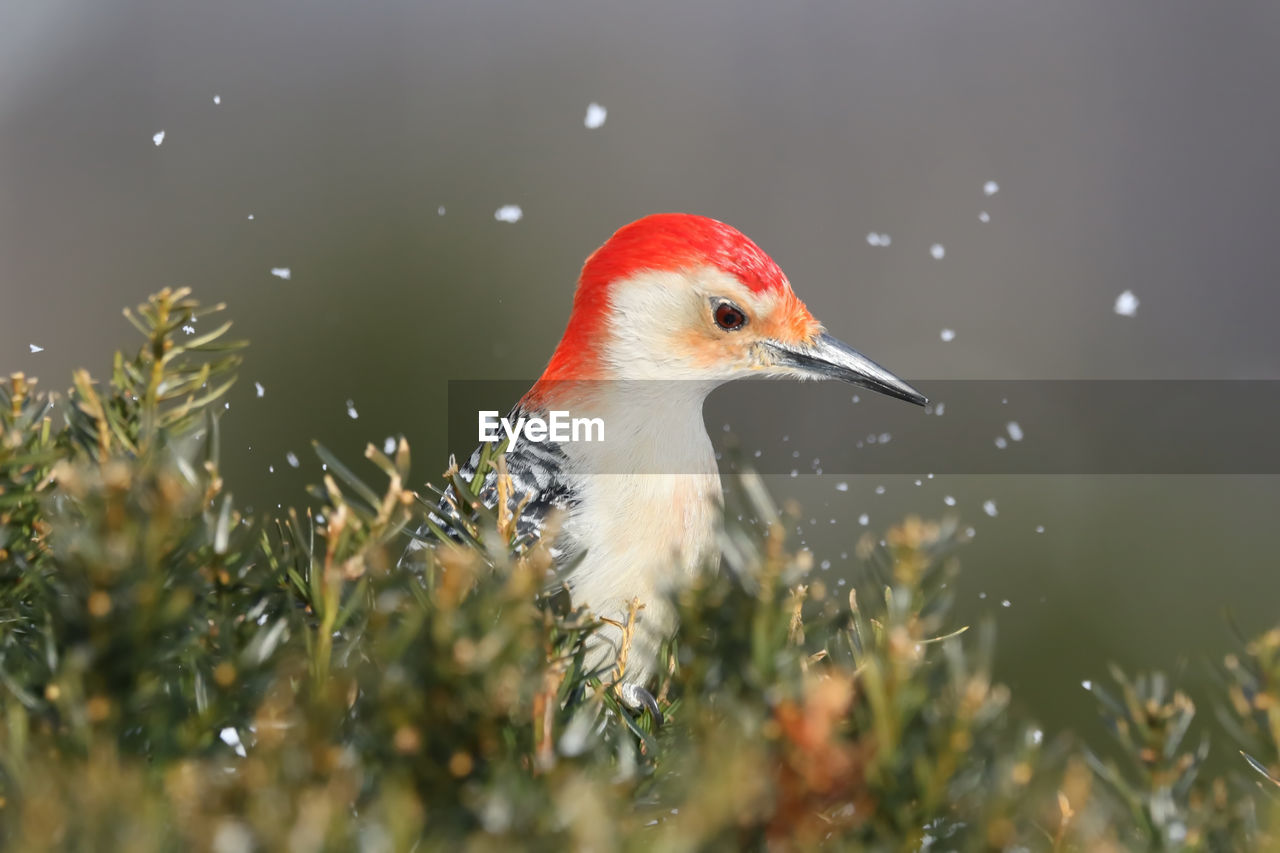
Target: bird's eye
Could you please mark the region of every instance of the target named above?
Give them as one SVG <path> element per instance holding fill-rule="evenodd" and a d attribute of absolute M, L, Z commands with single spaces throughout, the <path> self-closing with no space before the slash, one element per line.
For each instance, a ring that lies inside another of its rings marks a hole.
<path fill-rule="evenodd" d="M 747 319 L 743 311 L 733 304 L 727 301 L 718 303 L 714 309 L 714 321 L 722 329 L 728 331 L 734 331 L 743 327 Z"/>

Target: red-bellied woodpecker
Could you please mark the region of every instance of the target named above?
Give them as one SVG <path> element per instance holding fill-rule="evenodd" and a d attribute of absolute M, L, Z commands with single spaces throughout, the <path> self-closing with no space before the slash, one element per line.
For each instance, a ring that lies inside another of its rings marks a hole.
<path fill-rule="evenodd" d="M 625 623 L 633 599 L 644 605 L 635 622 L 621 688 L 627 704 L 656 707 L 644 687 L 655 671 L 658 647 L 676 626 L 668 592 L 716 565 L 722 494 L 714 453 L 701 416 L 704 399 L 719 384 L 751 375 L 839 379 L 918 404 L 927 402 L 917 390 L 827 333 L 791 289 L 786 276 L 768 255 L 741 232 L 717 220 L 686 214 L 657 214 L 624 226 L 588 258 L 581 272 L 568 325 L 539 382 L 519 401 L 508 422 L 559 411 L 588 413 L 606 426 L 605 442 L 523 440 L 507 451 L 506 462 L 514 487 L 512 509 L 523 503 L 517 529 L 535 536 L 550 513 L 563 513 L 553 550 L 558 565 L 571 568 L 561 579 L 573 602 L 615 622 Z M 606 674 L 618 655 L 622 631 L 606 626 L 589 640 L 587 663 Z M 494 474 L 490 471 L 481 495 L 491 505 L 498 500 Z M 462 472 L 471 477 L 479 453 Z M 449 515 L 446 496 L 440 514 Z"/>

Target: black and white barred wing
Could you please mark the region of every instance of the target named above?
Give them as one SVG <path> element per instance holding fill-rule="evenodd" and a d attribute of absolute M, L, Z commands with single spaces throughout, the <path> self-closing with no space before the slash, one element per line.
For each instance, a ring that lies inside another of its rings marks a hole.
<path fill-rule="evenodd" d="M 505 453 L 505 461 L 512 488 L 507 507 L 516 517 L 517 542 L 526 544 L 541 538 L 552 517 L 566 518 L 576 503 L 576 498 L 564 475 L 566 458 L 562 448 L 554 442 L 537 443 L 525 441 Z M 459 470 L 460 479 L 470 483 L 481 504 L 492 509 L 499 500 L 497 467 L 487 461 L 495 456 L 493 449 L 482 444 Z M 430 517 L 431 522 L 450 538 L 459 541 L 465 539 L 457 489 L 451 483 L 445 490 Z M 422 525 L 410 543 L 402 562 L 437 538 L 429 525 Z M 513 422 L 529 414 L 517 406 L 508 417 Z M 565 549 L 552 546 L 552 554 L 559 563 Z M 475 478 L 482 465 L 485 469 L 477 489 Z"/>

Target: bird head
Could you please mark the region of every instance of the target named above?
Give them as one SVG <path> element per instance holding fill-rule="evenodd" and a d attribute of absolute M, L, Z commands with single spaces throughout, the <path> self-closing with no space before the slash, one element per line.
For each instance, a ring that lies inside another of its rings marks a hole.
<path fill-rule="evenodd" d="M 632 380 L 694 380 L 709 386 L 748 376 L 837 379 L 922 405 L 927 399 L 905 382 L 829 334 L 795 294 L 782 270 L 759 246 L 735 228 L 704 216 L 670 213 L 647 216 L 621 228 L 586 261 L 579 280 L 569 324 L 542 381 L 597 379 Z"/>

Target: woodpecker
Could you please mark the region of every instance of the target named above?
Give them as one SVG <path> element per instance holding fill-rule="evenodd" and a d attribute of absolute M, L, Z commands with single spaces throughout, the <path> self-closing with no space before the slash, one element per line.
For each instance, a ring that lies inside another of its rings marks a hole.
<path fill-rule="evenodd" d="M 607 677 L 612 670 L 626 704 L 658 711 L 646 687 L 656 672 L 659 646 L 677 627 L 669 593 L 718 565 L 717 537 L 723 498 L 715 456 L 702 417 L 703 401 L 715 387 L 735 379 L 758 376 L 840 380 L 923 406 L 928 400 L 911 386 L 828 333 L 794 293 L 783 271 L 757 244 L 732 226 L 704 216 L 671 213 L 650 215 L 621 228 L 587 259 L 580 275 L 568 324 L 542 376 L 507 418 L 512 423 L 556 410 L 590 413 L 605 423 L 604 442 L 521 441 L 505 453 L 519 535 L 537 538 L 552 513 L 560 519 L 552 553 L 573 606 L 589 608 L 604 624 L 587 642 L 587 665 Z M 642 606 L 632 624 L 624 670 L 616 669 L 633 600 Z M 480 492 L 491 507 L 499 500 L 495 473 L 489 470 Z M 438 508 L 439 520 L 457 519 L 448 491 Z M 461 471 L 474 477 L 480 450 Z"/>

